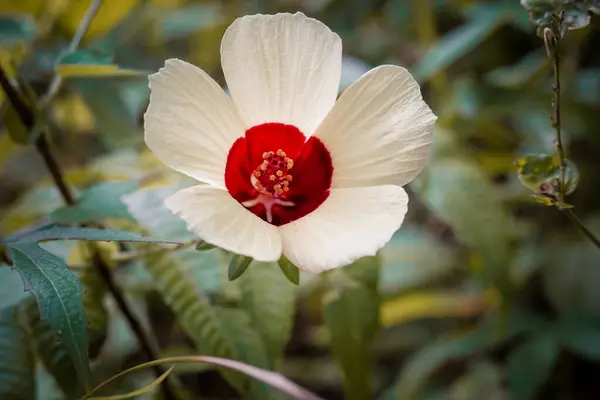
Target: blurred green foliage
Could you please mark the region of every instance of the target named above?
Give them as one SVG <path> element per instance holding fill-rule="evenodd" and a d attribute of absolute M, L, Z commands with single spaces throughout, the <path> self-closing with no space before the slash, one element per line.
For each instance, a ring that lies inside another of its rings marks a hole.
<path fill-rule="evenodd" d="M 89 243 L 56 239 L 38 244 L 40 231 L 14 235 L 52 221 L 65 224 L 102 223 L 104 227 L 182 242 L 194 239 L 183 223 L 161 205 L 168 195 L 192 182 L 166 169 L 143 145 L 141 118 L 149 98 L 146 74 L 159 68 L 167 57 L 178 57 L 199 65 L 224 85 L 219 56 L 220 36 L 237 15 L 300 10 L 323 21 L 342 36 L 344 47 L 342 90 L 373 66 L 388 63 L 406 66 L 421 83 L 424 96 L 439 117 L 430 166 L 409 187 L 411 203 L 406 223 L 377 257 L 363 259 L 351 266 L 317 276 L 301 273 L 282 259 L 281 265 L 252 262 L 240 277 L 240 264 L 230 265 L 231 254 L 219 249 L 186 247 L 175 251 L 165 245 L 94 243 L 92 250 L 102 257 L 160 355 L 204 354 L 231 358 L 280 372 L 326 399 L 440 399 L 588 399 L 600 397 L 600 290 L 600 252 L 558 208 L 538 205 L 531 195 L 555 195 L 554 181 L 559 178 L 552 122 L 553 71 L 540 34 L 544 27 L 556 28 L 556 15 L 565 8 L 560 53 L 563 144 L 570 164 L 566 201 L 592 233 L 600 236 L 600 136 L 600 37 L 597 1 L 535 0 L 365 0 L 105 0 L 76 52 L 67 48 L 91 2 L 87 0 L 0 0 L 0 63 L 30 106 L 45 95 L 55 74 L 65 78 L 58 95 L 36 110 L 34 127 L 26 127 L 1 90 L 2 127 L 0 133 L 0 232 L 17 270 L 0 265 L 0 399 L 70 399 L 83 394 L 75 381 L 76 370 L 95 384 L 145 360 L 138 341 L 95 272 Z M 178 398 L 282 398 L 280 393 L 238 373 L 212 367 L 178 366 L 168 379 Z M 79 202 L 66 207 L 31 143 L 42 133 L 42 126 Z M 47 270 L 57 273 L 56 282 L 72 285 L 69 296 L 59 289 L 54 295 L 63 300 L 61 309 L 50 297 L 35 300 L 31 294 Z M 134 391 L 157 378 L 148 370 L 131 374 L 104 390 L 103 395 Z M 76 316 L 90 321 L 68 333 L 63 325 Z M 165 393 L 153 390 L 137 398 L 157 398 Z M 94 239 L 118 239 L 105 230 Z M 22 272 L 31 291 L 23 292 Z M 71 358 L 79 350 L 83 358 Z"/>

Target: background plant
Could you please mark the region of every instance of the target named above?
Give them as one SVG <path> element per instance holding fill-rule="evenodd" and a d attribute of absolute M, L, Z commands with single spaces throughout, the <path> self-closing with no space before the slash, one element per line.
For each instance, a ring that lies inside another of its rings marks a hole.
<path fill-rule="evenodd" d="M 491 398 L 597 398 L 600 392 L 596 377 L 600 367 L 600 299 L 598 291 L 600 252 L 593 242 L 600 232 L 598 200 L 600 63 L 597 1 L 527 0 L 518 1 L 418 0 L 258 0 L 254 1 L 106 0 L 97 10 L 90 0 L 0 0 L 0 79 L 3 122 L 0 137 L 0 225 L 2 262 L 16 267 L 0 266 L 0 399 L 49 399 L 80 398 L 85 390 L 130 367 L 155 358 L 196 354 L 219 356 L 278 371 L 324 398 L 428 398 L 479 399 L 484 392 Z M 344 88 L 372 66 L 388 62 L 406 66 L 421 83 L 425 97 L 439 118 L 431 164 L 411 186 L 411 208 L 405 225 L 377 257 L 363 259 L 348 267 L 317 276 L 300 274 L 298 287 L 295 268 L 254 262 L 234 282 L 228 279 L 240 264 L 230 265 L 231 255 L 195 241 L 182 223 L 161 206 L 163 198 L 191 182 L 163 167 L 144 146 L 140 121 L 148 101 L 147 74 L 158 69 L 168 57 L 181 57 L 202 67 L 223 84 L 219 61 L 219 43 L 224 30 L 237 15 L 299 10 L 322 20 L 343 37 L 345 53 L 342 83 Z M 241 374 L 202 364 L 181 364 L 163 382 L 137 398 L 277 398 L 281 393 Z M 103 388 L 102 395 L 126 393 L 150 384 L 170 367 L 166 365 L 136 371 Z"/>

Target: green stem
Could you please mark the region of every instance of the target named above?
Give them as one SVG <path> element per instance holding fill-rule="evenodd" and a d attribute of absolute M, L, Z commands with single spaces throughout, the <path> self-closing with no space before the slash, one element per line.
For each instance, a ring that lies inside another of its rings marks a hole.
<path fill-rule="evenodd" d="M 564 203 L 565 199 L 565 189 L 566 161 L 562 139 L 560 103 L 561 90 L 560 79 L 560 55 L 561 25 L 563 16 L 562 11 L 558 16 L 558 33 L 556 34 L 549 28 L 544 29 L 544 40 L 547 54 L 551 61 L 553 66 L 554 84 L 553 83 L 552 118 L 552 124 L 556 132 L 556 145 L 559 162 L 560 172 L 559 191 L 558 198 L 559 202 Z"/>
<path fill-rule="evenodd" d="M 562 209 L 569 218 L 580 230 L 588 239 L 594 243 L 594 245 L 600 249 L 600 240 L 588 229 L 574 212 L 572 209 Z"/>

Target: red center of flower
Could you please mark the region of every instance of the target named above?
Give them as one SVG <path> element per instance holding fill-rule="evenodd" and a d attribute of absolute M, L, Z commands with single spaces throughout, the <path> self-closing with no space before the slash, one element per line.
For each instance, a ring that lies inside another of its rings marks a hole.
<path fill-rule="evenodd" d="M 323 203 L 328 196 L 333 170 L 330 154 L 321 141 L 314 137 L 308 139 L 294 126 L 277 123 L 268 123 L 255 126 L 246 131 L 245 136 L 236 140 L 229 151 L 225 173 L 225 184 L 231 195 L 246 208 L 269 223 L 279 226 L 298 219 L 310 213 Z"/>

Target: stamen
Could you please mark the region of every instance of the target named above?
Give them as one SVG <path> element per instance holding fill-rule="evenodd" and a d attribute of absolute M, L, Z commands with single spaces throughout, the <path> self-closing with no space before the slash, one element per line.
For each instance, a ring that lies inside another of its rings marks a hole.
<path fill-rule="evenodd" d="M 294 164 L 293 160 L 287 157 L 286 153 L 281 148 L 276 151 L 267 151 L 262 153 L 263 160 L 253 172 L 251 176 L 251 182 L 256 190 L 262 195 L 269 197 L 281 198 L 284 199 L 290 190 L 289 186 L 293 178 L 289 172 L 292 168 Z"/>

